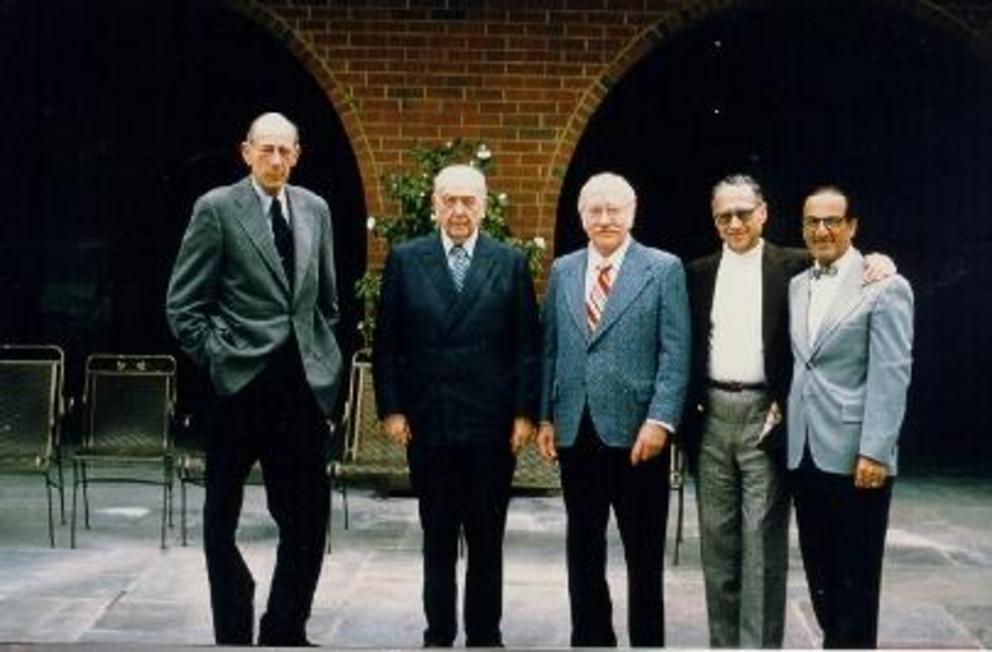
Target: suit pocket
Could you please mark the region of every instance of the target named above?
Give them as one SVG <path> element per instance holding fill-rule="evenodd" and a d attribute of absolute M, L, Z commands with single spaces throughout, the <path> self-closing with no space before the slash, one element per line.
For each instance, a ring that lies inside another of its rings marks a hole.
<path fill-rule="evenodd" d="M 864 419 L 864 407 L 863 403 L 853 403 L 845 402 L 841 404 L 841 420 L 845 423 L 861 423 Z"/>

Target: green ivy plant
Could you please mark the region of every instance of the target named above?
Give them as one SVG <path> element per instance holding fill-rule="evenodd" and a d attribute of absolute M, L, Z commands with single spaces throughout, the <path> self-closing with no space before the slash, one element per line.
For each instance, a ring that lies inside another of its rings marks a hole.
<path fill-rule="evenodd" d="M 367 217 L 367 228 L 376 237 L 384 239 L 389 247 L 409 239 L 434 232 L 437 228 L 432 205 L 433 179 L 440 170 L 450 164 L 466 163 L 486 172 L 492 165 L 492 153 L 484 142 L 475 143 L 457 139 L 432 147 L 417 145 L 410 150 L 410 157 L 414 163 L 413 168 L 407 172 L 386 174 L 383 179 L 387 195 L 398 212 L 393 215 Z M 535 277 L 539 274 L 546 246 L 544 239 L 540 237 L 524 240 L 512 236 L 507 221 L 508 197 L 506 193 L 493 191 L 489 188 L 486 211 L 481 227 L 483 232 L 520 250 L 525 254 L 531 274 Z M 355 284 L 356 295 L 364 302 L 364 318 L 358 325 L 366 348 L 372 344 L 376 307 L 380 297 L 381 271 L 369 269 Z"/>

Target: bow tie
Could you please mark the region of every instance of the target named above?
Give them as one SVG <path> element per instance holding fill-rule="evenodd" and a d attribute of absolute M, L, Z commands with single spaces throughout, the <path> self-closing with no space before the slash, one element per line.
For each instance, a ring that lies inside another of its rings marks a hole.
<path fill-rule="evenodd" d="M 837 265 L 829 265 L 831 266 L 824 267 L 814 266 L 811 271 L 812 276 L 814 280 L 817 280 L 824 276 L 835 276 L 838 271 Z"/>

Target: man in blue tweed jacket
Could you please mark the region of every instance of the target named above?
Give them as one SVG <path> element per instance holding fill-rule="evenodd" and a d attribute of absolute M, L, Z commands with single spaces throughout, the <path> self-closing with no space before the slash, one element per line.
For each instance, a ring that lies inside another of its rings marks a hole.
<path fill-rule="evenodd" d="M 668 502 L 669 439 L 680 421 L 689 376 L 690 322 L 683 266 L 676 256 L 640 245 L 630 235 L 636 208 L 636 193 L 625 179 L 609 172 L 592 176 L 580 192 L 578 207 L 590 246 L 554 261 L 543 314 L 543 373 L 539 449 L 546 459 L 559 459 L 567 518 L 567 558 L 573 646 L 592 647 L 615 646 L 617 641 L 612 622 L 612 608 L 606 577 L 606 529 L 612 505 L 624 545 L 629 588 L 628 625 L 631 646 L 664 646 L 662 577 Z"/>

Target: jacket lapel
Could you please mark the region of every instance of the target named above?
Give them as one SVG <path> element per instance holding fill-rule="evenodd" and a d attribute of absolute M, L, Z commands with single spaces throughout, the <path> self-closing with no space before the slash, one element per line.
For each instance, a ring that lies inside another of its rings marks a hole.
<path fill-rule="evenodd" d="M 448 316 L 446 320 L 445 330 L 450 329 L 463 315 L 467 309 L 475 303 L 475 298 L 484 288 L 493 269 L 493 259 L 494 253 L 492 245 L 487 238 L 480 233 L 474 249 L 470 266 L 467 272 L 461 292 L 455 291 L 455 303 L 452 309 L 447 312 Z M 447 275 L 452 289 L 454 289 L 454 283 L 449 271 Z M 447 272 L 447 261 L 445 265 Z"/>
<path fill-rule="evenodd" d="M 600 339 L 620 317 L 638 295 L 651 278 L 647 272 L 649 268 L 647 257 L 643 255 L 640 245 L 636 241 L 632 241 L 624 259 L 618 275 L 611 290 L 601 319 L 589 342 L 590 346 Z"/>
<path fill-rule="evenodd" d="M 864 295 L 862 291 L 863 283 L 863 259 L 858 251 L 853 250 L 853 259 L 840 280 L 840 287 L 834 300 L 824 317 L 813 344 L 811 354 L 814 355 L 822 346 L 825 340 L 864 299 Z"/>
<path fill-rule="evenodd" d="M 571 265 L 564 269 L 563 290 L 565 294 L 569 310 L 577 329 L 588 339 L 589 335 L 585 303 L 585 279 L 588 254 L 584 249 L 579 255 L 574 256 L 571 260 Z"/>
<path fill-rule="evenodd" d="M 245 178 L 237 187 L 235 198 L 236 207 L 241 218 L 239 223 L 283 290 L 289 293 L 289 283 L 276 250 L 267 216 L 262 211 L 261 203 L 255 193 L 249 178 Z"/>
<path fill-rule="evenodd" d="M 311 255 L 315 231 L 314 224 L 314 215 L 303 206 L 303 201 L 295 191 L 287 186 L 286 195 L 288 201 L 294 240 L 294 267 L 295 276 L 293 280 L 294 302 L 299 296 L 309 266 L 314 259 Z"/>
<path fill-rule="evenodd" d="M 775 337 L 777 321 L 781 316 L 787 314 L 783 309 L 783 304 L 787 299 L 788 284 L 789 279 L 784 278 L 780 249 L 765 241 L 762 259 L 762 338 L 765 355 L 766 375 L 768 371 L 768 353 L 774 349 L 773 337 Z"/>
<path fill-rule="evenodd" d="M 439 234 L 435 234 L 420 253 L 420 262 L 424 267 L 428 281 L 437 293 L 441 301 L 441 308 L 444 312 L 448 312 L 459 296 L 453 282 Z"/>
<path fill-rule="evenodd" d="M 790 286 L 792 294 L 790 298 L 790 329 L 794 351 L 797 356 L 801 357 L 804 361 L 808 361 L 810 357 L 810 351 L 808 335 L 808 316 L 810 289 L 810 272 L 807 270 L 800 279 L 796 287 Z"/>

